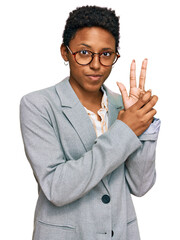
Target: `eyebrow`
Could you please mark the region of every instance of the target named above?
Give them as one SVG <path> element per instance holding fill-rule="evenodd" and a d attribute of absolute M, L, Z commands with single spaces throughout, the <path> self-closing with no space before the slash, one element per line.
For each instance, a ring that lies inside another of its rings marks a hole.
<path fill-rule="evenodd" d="M 80 43 L 82 44 L 78 44 L 78 46 L 82 45 L 86 47 L 90 48 L 92 47 L 84 43 Z"/>
<path fill-rule="evenodd" d="M 77 46 L 80 46 L 82 45 L 89 48 L 93 48 L 89 45 L 84 43 L 82 43 Z M 111 48 L 102 48 L 102 51 L 104 51 L 108 50 L 115 51 Z"/>

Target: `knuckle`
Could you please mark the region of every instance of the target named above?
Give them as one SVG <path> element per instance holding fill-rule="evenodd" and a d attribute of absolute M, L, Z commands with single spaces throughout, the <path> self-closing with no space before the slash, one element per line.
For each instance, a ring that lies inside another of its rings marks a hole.
<path fill-rule="evenodd" d="M 136 80 L 136 76 L 135 78 L 133 75 L 130 75 L 131 80 Z"/>
<path fill-rule="evenodd" d="M 146 121 L 145 117 L 142 117 L 140 120 L 141 125 L 144 126 L 146 125 Z"/>
<path fill-rule="evenodd" d="M 151 95 L 151 93 L 149 92 L 145 92 L 142 97 L 142 100 L 144 103 L 148 101 Z"/>
<path fill-rule="evenodd" d="M 119 111 L 119 116 L 122 116 L 124 114 L 124 110 L 120 110 L 122 111 Z"/>
<path fill-rule="evenodd" d="M 142 95 L 141 99 L 138 100 L 144 105 L 146 102 L 146 95 L 144 95 L 146 94 Z"/>
<path fill-rule="evenodd" d="M 127 111 L 131 113 L 135 112 L 134 111 L 134 106 L 131 106 L 130 109 L 129 107 Z"/>
<path fill-rule="evenodd" d="M 145 78 L 145 76 L 140 76 L 140 80 L 144 80 Z"/>
<path fill-rule="evenodd" d="M 137 118 L 141 119 L 142 118 L 142 114 L 141 111 L 138 111 L 137 114 Z"/>
<path fill-rule="evenodd" d="M 154 106 L 156 104 L 157 100 L 156 96 L 153 96 L 150 102 L 151 106 Z"/>
<path fill-rule="evenodd" d="M 158 113 L 157 112 L 157 110 L 156 109 L 152 109 L 154 110 L 154 114 Z"/>
<path fill-rule="evenodd" d="M 149 104 L 150 104 L 150 108 L 152 108 L 155 104 L 154 100 L 151 100 Z"/>
<path fill-rule="evenodd" d="M 153 111 L 153 117 L 157 112 L 154 108 Z"/>

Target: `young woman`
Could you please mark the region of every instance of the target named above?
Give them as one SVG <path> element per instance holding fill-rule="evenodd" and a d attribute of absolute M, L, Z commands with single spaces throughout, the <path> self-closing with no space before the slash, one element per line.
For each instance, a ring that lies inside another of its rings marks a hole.
<path fill-rule="evenodd" d="M 152 187 L 155 181 L 155 151 L 160 121 L 154 118 L 156 111 L 154 107 L 157 101 L 157 96 L 151 96 L 151 91 L 144 91 L 147 62 L 146 58 L 143 62 L 140 76 L 139 87 L 136 87 L 135 60 L 131 63 L 130 84 L 130 96 L 123 85 L 118 83 L 122 96 L 111 92 L 104 84 L 119 56 L 118 50 L 119 38 L 119 19 L 111 9 L 89 6 L 78 8 L 71 12 L 65 26 L 61 48 L 61 53 L 64 61 L 69 63 L 70 76 L 66 78 L 54 86 L 25 95 L 21 100 L 20 111 L 21 129 L 27 157 L 32 167 L 39 189 L 39 194 L 35 214 L 33 240 L 136 240 L 140 239 L 135 211 L 130 195 L 142 196 Z"/>

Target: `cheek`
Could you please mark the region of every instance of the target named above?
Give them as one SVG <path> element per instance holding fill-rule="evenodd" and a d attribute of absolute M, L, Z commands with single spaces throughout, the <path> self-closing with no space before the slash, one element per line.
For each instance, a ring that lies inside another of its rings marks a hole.
<path fill-rule="evenodd" d="M 87 71 L 88 66 L 87 68 L 87 66 L 82 66 L 73 61 L 74 62 L 69 62 L 70 71 L 71 75 L 80 77 L 84 75 Z"/>
<path fill-rule="evenodd" d="M 112 68 L 113 67 L 110 67 L 105 70 L 105 74 L 104 74 L 106 78 L 110 75 Z"/>
<path fill-rule="evenodd" d="M 79 74 L 81 71 L 82 70 L 78 68 L 80 67 L 76 62 L 72 61 L 70 63 L 69 61 L 70 73 L 73 75 L 79 75 Z"/>

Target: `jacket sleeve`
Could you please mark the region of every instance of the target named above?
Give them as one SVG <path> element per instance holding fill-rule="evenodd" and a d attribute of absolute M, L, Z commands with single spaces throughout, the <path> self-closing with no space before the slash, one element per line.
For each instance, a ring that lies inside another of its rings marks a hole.
<path fill-rule="evenodd" d="M 140 197 L 144 195 L 154 184 L 156 179 L 155 160 L 156 150 L 157 140 L 160 127 L 160 123 L 161 123 L 159 119 L 154 119 L 154 121 L 150 126 L 143 134 L 139 136 L 139 140 L 140 140 L 142 144 L 141 147 L 131 154 L 128 158 L 125 163 L 126 168 L 125 169 L 125 174 L 127 182 L 129 186 L 130 192 L 134 195 Z"/>
<path fill-rule="evenodd" d="M 109 130 L 98 138 L 96 140 L 90 151 L 84 153 L 82 157 L 76 160 L 72 159 L 67 161 L 64 156 L 64 150 L 60 141 L 53 128 L 43 97 L 39 97 L 39 101 L 35 100 L 31 94 L 28 94 L 21 99 L 20 108 L 20 119 L 21 129 L 26 155 L 32 167 L 33 172 L 40 187 L 49 201 L 50 201 L 57 206 L 62 206 L 70 203 L 82 197 L 98 184 L 104 177 L 113 171 L 123 163 L 134 152 L 141 147 L 141 143 L 132 130 L 130 130 L 128 126 L 119 120 L 116 120 Z"/>

